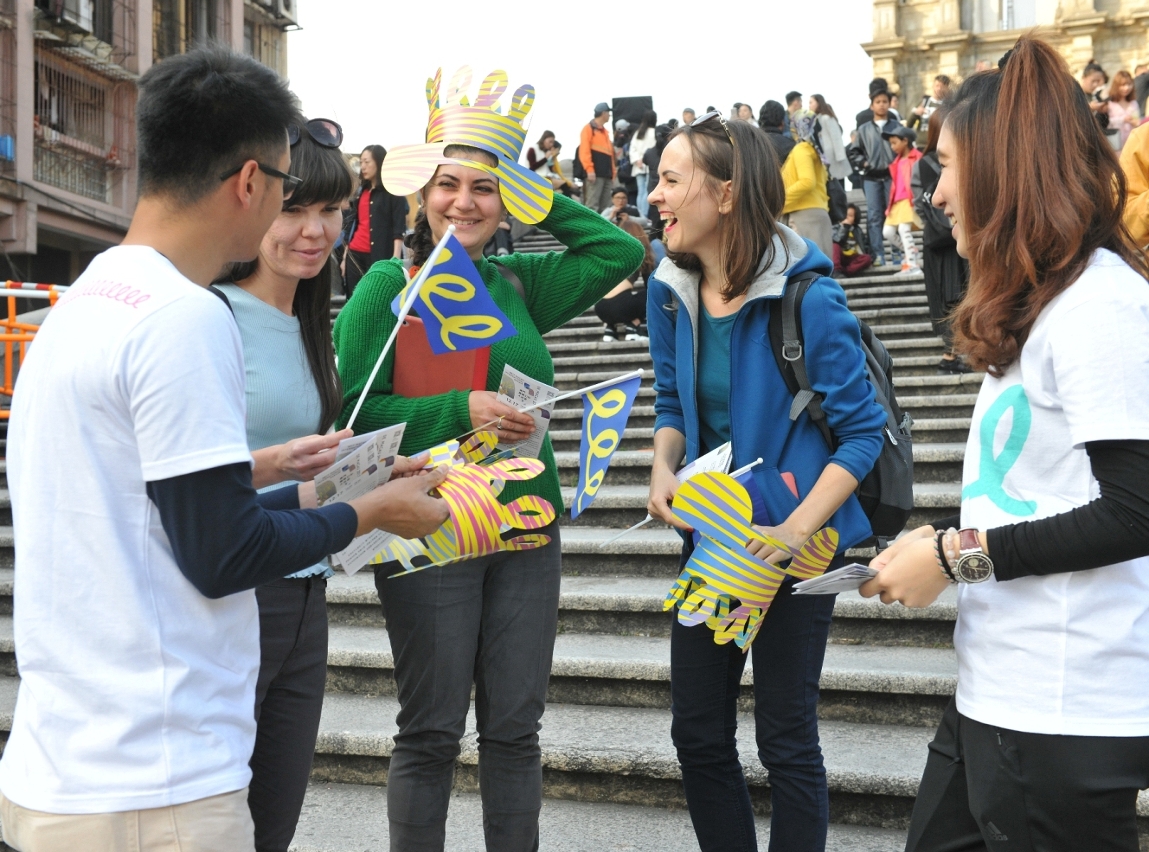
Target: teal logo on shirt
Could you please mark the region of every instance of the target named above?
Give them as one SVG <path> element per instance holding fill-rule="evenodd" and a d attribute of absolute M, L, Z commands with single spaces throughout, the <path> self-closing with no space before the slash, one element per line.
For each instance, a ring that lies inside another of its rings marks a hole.
<path fill-rule="evenodd" d="M 985 495 L 997 507 L 1010 514 L 1021 517 L 1033 515 L 1037 508 L 1037 502 L 1019 500 L 1009 495 L 1004 488 L 1004 478 L 1017 461 L 1028 437 L 1032 422 L 1031 408 L 1023 388 L 1020 384 L 1011 387 L 1000 395 L 986 412 L 980 425 L 980 451 L 978 479 L 962 490 L 962 501 Z M 1001 420 L 1011 410 L 1013 415 L 1010 430 L 1000 454 L 994 456 L 994 439 Z"/>

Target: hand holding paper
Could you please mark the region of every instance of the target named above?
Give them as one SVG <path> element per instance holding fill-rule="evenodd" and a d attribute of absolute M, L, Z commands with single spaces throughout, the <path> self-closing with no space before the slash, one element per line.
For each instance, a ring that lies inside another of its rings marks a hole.
<path fill-rule="evenodd" d="M 439 487 L 446 480 L 446 469 L 436 469 L 423 475 L 394 479 L 349 502 L 359 516 L 358 537 L 379 529 L 405 538 L 416 538 L 428 535 L 439 529 L 449 516 L 447 504 L 442 498 L 430 496 L 428 492 Z"/>

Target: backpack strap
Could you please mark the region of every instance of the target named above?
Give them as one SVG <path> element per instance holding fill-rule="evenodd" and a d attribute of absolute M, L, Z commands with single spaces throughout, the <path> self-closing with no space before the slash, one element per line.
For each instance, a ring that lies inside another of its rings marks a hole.
<path fill-rule="evenodd" d="M 505 279 L 509 281 L 525 304 L 527 300 L 525 290 L 523 283 L 517 274 L 509 267 L 494 258 L 488 258 L 499 270 Z"/>
<path fill-rule="evenodd" d="M 823 277 L 819 272 L 806 272 L 793 276 L 788 280 L 780 303 L 770 316 L 770 333 L 771 345 L 782 376 L 794 398 L 789 414 L 789 419 L 794 422 L 805 409 L 831 449 L 835 448 L 835 441 L 827 423 L 821 404 L 822 396 L 812 388 L 806 367 L 801 319 L 801 301 L 814 282 Z"/>
<path fill-rule="evenodd" d="M 206 289 L 222 300 L 230 312 L 234 315 L 234 309 L 225 293 L 214 284 L 212 284 Z"/>

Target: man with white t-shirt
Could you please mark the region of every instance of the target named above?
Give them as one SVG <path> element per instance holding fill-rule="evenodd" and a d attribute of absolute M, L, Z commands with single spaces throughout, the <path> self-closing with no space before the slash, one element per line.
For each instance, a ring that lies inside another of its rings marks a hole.
<path fill-rule="evenodd" d="M 226 262 L 250 260 L 297 179 L 289 176 L 288 126 L 300 121 L 295 98 L 276 74 L 248 57 L 213 48 L 166 59 L 142 76 L 137 110 L 140 200 L 124 244 L 99 255 L 48 316 L 27 356 L 13 399 L 8 458 L 16 544 L 14 628 L 21 682 L 12 730 L 0 764 L 0 814 L 5 842 L 22 852 L 157 850 L 250 852 L 254 848 L 246 788 L 255 733 L 253 709 L 259 650 L 255 586 L 312 564 L 376 526 L 407 536 L 431 533 L 448 516 L 443 501 L 428 496 L 441 474 L 399 479 L 354 502 L 317 509 L 311 484 L 255 495 L 246 438 L 242 345 L 229 308 L 205 288 Z"/>

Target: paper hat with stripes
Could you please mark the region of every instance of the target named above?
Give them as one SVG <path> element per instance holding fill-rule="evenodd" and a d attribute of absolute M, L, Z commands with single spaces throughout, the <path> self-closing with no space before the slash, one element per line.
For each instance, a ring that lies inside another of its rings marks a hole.
<path fill-rule="evenodd" d="M 445 92 L 440 92 L 442 68 L 428 81 L 426 91 L 429 110 L 425 144 L 394 147 L 387 153 L 379 177 L 387 190 L 395 195 L 407 195 L 424 188 L 440 164 L 459 164 L 491 173 L 499 179 L 501 197 L 509 213 L 523 223 L 536 224 L 546 217 L 553 202 L 553 190 L 550 181 L 517 162 L 525 141 L 526 131 L 523 122 L 533 105 L 535 94 L 533 85 L 522 85 L 512 96 L 508 115 L 502 114 L 499 102 L 508 85 L 506 72 L 498 70 L 490 72 L 483 81 L 473 105 L 467 95 L 472 79 L 471 67 L 464 66 L 455 73 Z M 493 167 L 473 160 L 449 158 L 442 152 L 452 144 L 472 146 L 494 154 L 498 163 Z"/>

